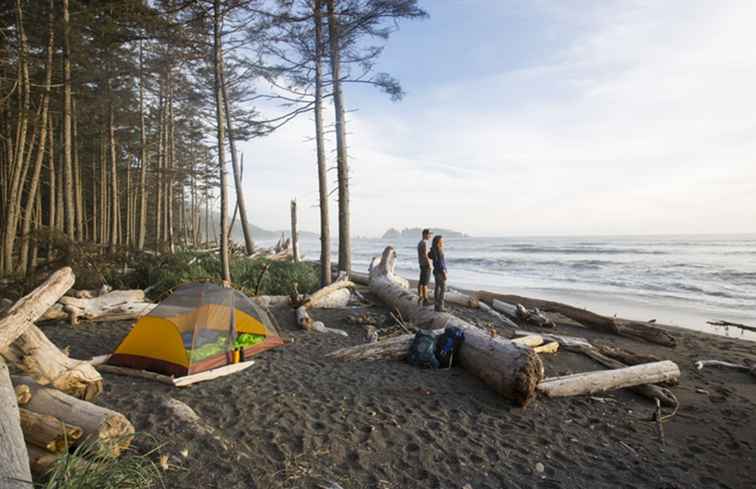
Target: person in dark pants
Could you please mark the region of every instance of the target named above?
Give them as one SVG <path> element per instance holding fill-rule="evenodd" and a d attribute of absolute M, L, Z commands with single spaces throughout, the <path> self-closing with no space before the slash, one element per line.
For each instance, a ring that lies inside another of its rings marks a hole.
<path fill-rule="evenodd" d="M 423 229 L 421 241 L 417 244 L 418 262 L 420 270 L 420 274 L 417 287 L 418 293 L 418 304 L 425 306 L 429 305 L 428 294 L 428 288 L 431 272 L 431 266 L 432 264 L 429 255 L 429 246 L 428 241 L 432 236 L 432 232 L 428 229 Z"/>
<path fill-rule="evenodd" d="M 443 312 L 445 309 L 444 299 L 445 300 L 446 285 L 448 276 L 447 272 L 447 268 L 444 251 L 444 244 L 443 237 L 439 235 L 433 238 L 431 249 L 429 257 L 431 258 L 433 266 L 433 272 L 435 284 L 434 299 L 434 307 L 437 312 Z"/>

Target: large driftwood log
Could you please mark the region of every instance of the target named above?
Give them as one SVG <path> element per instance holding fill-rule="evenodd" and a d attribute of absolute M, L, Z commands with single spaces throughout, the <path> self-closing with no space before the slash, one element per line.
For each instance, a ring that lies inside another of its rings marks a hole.
<path fill-rule="evenodd" d="M 590 311 L 551 301 L 542 300 L 513 295 L 507 295 L 484 291 L 478 291 L 477 294 L 480 299 L 490 303 L 495 299 L 512 304 L 521 304 L 530 309 L 537 308 L 542 311 L 558 313 L 580 323 L 589 328 L 645 341 L 665 346 L 675 347 L 675 338 L 665 331 L 653 325 L 599 315 Z"/>
<path fill-rule="evenodd" d="M 536 385 L 543 379 L 543 365 L 538 355 L 529 348 L 520 346 L 500 337 L 494 337 L 466 322 L 450 314 L 435 312 L 429 308 L 419 307 L 417 303 L 417 297 L 410 291 L 408 282 L 395 274 L 396 251 L 391 247 L 387 247 L 384 251 L 381 260 L 376 264 L 375 258 L 370 269 L 370 290 L 384 302 L 397 310 L 405 320 L 427 329 L 442 329 L 448 326 L 456 326 L 465 331 L 465 340 L 458 354 L 461 366 L 491 386 L 500 394 L 524 405 L 534 396 Z"/>
<path fill-rule="evenodd" d="M 54 416 L 67 424 L 80 427 L 83 431 L 83 436 L 77 441 L 96 440 L 105 453 L 117 456 L 130 445 L 134 432 L 134 427 L 123 414 L 68 395 L 55 389 L 45 387 L 38 384 L 28 377 L 14 376 L 13 381 L 15 385 L 28 385 L 32 392 L 32 397 L 26 408 L 36 413 Z"/>
<path fill-rule="evenodd" d="M 19 488 L 28 489 L 32 487 L 29 460 L 20 423 L 20 416 L 15 393 L 7 367 L 2 359 L 0 360 L 0 487 L 11 489 Z"/>
<path fill-rule="evenodd" d="M 354 283 L 346 279 L 342 279 L 334 282 L 329 285 L 318 290 L 308 296 L 300 305 L 303 305 L 309 308 L 319 308 L 323 302 L 327 302 L 328 297 L 341 289 L 354 288 Z"/>
<path fill-rule="evenodd" d="M 584 354 L 598 363 L 608 368 L 615 369 L 625 368 L 627 365 L 615 359 L 609 357 L 603 354 L 593 345 L 584 338 L 562 335 L 547 333 L 540 333 L 545 340 L 556 342 L 568 351 Z M 663 387 L 651 384 L 629 387 L 628 389 L 642 396 L 652 400 L 659 399 L 664 406 L 673 407 L 677 405 L 677 400 L 673 394 L 667 389 Z M 521 335 L 532 335 L 537 334 L 532 332 L 519 330 L 514 334 Z"/>
<path fill-rule="evenodd" d="M 53 416 L 37 413 L 21 407 L 20 412 L 20 421 L 24 437 L 27 443 L 43 448 L 50 452 L 59 453 L 63 453 L 79 439 L 80 439 L 83 433 L 82 429 L 76 426 L 66 424 Z"/>
<path fill-rule="evenodd" d="M 69 358 L 61 351 L 35 326 L 31 325 L 25 334 L 20 337 L 6 350 L 0 352 L 6 360 L 13 363 L 25 372 L 34 378 L 37 383 L 44 385 L 51 385 L 57 389 L 79 398 L 91 400 L 97 397 L 102 390 L 102 377 L 88 362 Z"/>
<path fill-rule="evenodd" d="M 628 367 L 621 369 L 588 372 L 546 379 L 538 385 L 538 391 L 549 397 L 559 397 L 579 395 L 587 395 L 644 384 L 651 384 L 679 379 L 680 373 L 679 367 L 672 361 L 663 361 L 653 363 Z"/>
<path fill-rule="evenodd" d="M 23 297 L 10 308 L 0 320 L 0 351 L 4 350 L 20 336 L 46 311 L 61 298 L 66 291 L 74 284 L 75 278 L 71 268 L 65 267 L 55 272 L 42 284 L 29 294 Z"/>
<path fill-rule="evenodd" d="M 100 296 L 89 298 L 63 297 L 58 301 L 63 307 L 63 311 L 68 314 L 71 324 L 76 325 L 80 320 L 105 321 L 130 320 L 138 318 L 150 312 L 157 304 L 146 302 L 144 290 L 116 290 Z"/>

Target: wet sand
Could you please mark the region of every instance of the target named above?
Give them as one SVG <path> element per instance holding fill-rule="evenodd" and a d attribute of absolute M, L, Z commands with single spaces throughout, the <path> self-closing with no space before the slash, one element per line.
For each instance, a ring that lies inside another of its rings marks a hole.
<path fill-rule="evenodd" d="M 659 489 L 720 488 L 753 489 L 756 485 L 756 379 L 743 372 L 713 367 L 696 372 L 692 362 L 703 358 L 755 363 L 754 343 L 694 332 L 673 330 L 679 346 L 670 349 L 571 327 L 560 327 L 558 331 L 676 361 L 682 369 L 681 383 L 672 390 L 681 402 L 679 413 L 664 425 L 666 446 L 662 446 L 652 419 L 653 403 L 624 390 L 597 396 L 536 400 L 523 410 L 496 396 L 488 387 L 461 369 L 426 371 L 395 361 L 340 363 L 322 358 L 331 350 L 364 342 L 364 329 L 345 320 L 348 316 L 365 312 L 387 319 L 387 311 L 379 307 L 314 311 L 313 315 L 329 326 L 346 330 L 351 336 L 308 333 L 297 329 L 293 311 L 283 306 L 274 310 L 287 346 L 255 356 L 256 365 L 240 373 L 180 390 L 149 381 L 105 374 L 105 391 L 98 402 L 126 414 L 141 434 L 134 445 L 138 451 L 158 447 L 175 467 L 164 474 L 167 487 L 240 488 L 316 488 L 333 480 L 346 489 L 426 488 L 461 489 L 466 483 L 475 489 L 522 488 L 655 488 Z M 70 346 L 71 357 L 84 358 L 111 352 L 129 330 L 131 322 L 84 323 L 75 330 L 63 323 L 43 325 L 43 330 L 60 347 Z M 592 360 L 575 353 L 543 355 L 547 376 L 600 369 Z M 184 402 L 197 412 L 212 432 L 200 432 L 173 416 L 164 403 L 171 398 Z M 485 327 L 487 319 L 474 311 L 454 309 L 456 313 Z"/>

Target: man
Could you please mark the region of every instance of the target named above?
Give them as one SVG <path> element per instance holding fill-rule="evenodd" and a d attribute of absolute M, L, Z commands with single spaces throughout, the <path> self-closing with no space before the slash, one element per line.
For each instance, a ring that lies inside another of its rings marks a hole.
<path fill-rule="evenodd" d="M 432 236 L 432 232 L 427 228 L 422 230 L 422 238 L 417 246 L 418 258 L 418 262 L 420 270 L 420 276 L 418 282 L 418 304 L 425 306 L 429 305 L 428 293 L 428 289 L 431 273 L 431 261 L 429 255 L 428 242 Z"/>

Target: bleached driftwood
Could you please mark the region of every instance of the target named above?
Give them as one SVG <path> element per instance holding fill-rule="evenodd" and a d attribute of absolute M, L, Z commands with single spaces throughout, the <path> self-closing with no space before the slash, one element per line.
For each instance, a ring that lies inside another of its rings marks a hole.
<path fill-rule="evenodd" d="M 518 325 L 506 317 L 495 310 L 487 304 L 481 301 L 478 301 L 478 305 L 481 310 L 492 316 L 505 326 L 517 329 Z"/>
<path fill-rule="evenodd" d="M 445 296 L 445 301 L 448 303 L 458 305 L 464 307 L 475 309 L 479 309 L 479 301 L 476 297 L 455 291 L 448 291 Z"/>
<path fill-rule="evenodd" d="M 543 379 L 543 365 L 538 355 L 530 349 L 519 345 L 500 337 L 494 337 L 466 322 L 450 314 L 436 312 L 428 308 L 420 307 L 417 303 L 417 296 L 410 291 L 408 282 L 395 274 L 396 251 L 392 247 L 386 247 L 379 262 L 374 259 L 370 269 L 370 291 L 387 304 L 398 311 L 405 320 L 425 329 L 442 329 L 448 326 L 458 327 L 464 331 L 465 339 L 457 356 L 462 367 L 491 386 L 501 395 L 514 400 L 524 406 L 534 395 L 536 385 Z"/>
<path fill-rule="evenodd" d="M 18 338 L 47 310 L 62 297 L 65 292 L 75 283 L 75 277 L 70 267 L 64 267 L 51 275 L 45 282 L 11 306 L 0 319 L 0 353 Z"/>
<path fill-rule="evenodd" d="M 604 355 L 588 341 L 584 338 L 550 333 L 540 333 L 545 340 L 558 343 L 564 349 L 572 352 L 584 354 L 598 363 L 608 368 L 615 369 L 625 368 L 627 365 Z M 648 384 L 630 387 L 627 389 L 649 399 L 659 399 L 664 406 L 673 407 L 677 405 L 677 400 L 673 394 L 667 389 L 658 385 Z M 514 334 L 521 335 L 533 335 L 534 333 L 527 331 L 519 330 Z"/>
<path fill-rule="evenodd" d="M 559 303 L 513 295 L 499 294 L 487 291 L 477 291 L 476 293 L 480 299 L 490 303 L 495 299 L 512 304 L 520 304 L 529 309 L 537 308 L 541 311 L 548 313 L 558 313 L 575 321 L 588 328 L 641 340 L 665 346 L 674 347 L 676 343 L 674 337 L 660 328 L 650 324 L 599 315 L 590 311 Z"/>
<path fill-rule="evenodd" d="M 344 278 L 342 278 L 333 282 L 329 285 L 314 292 L 304 299 L 304 301 L 299 305 L 303 305 L 309 308 L 316 308 L 323 307 L 322 304 L 328 301 L 329 297 L 343 289 L 354 288 L 354 283 Z"/>
<path fill-rule="evenodd" d="M 8 369 L 4 361 L 0 358 L 0 444 L 0 487 L 11 489 L 28 489 L 33 488 L 28 456 L 20 423 L 20 416 L 14 389 L 11 383 Z"/>
<path fill-rule="evenodd" d="M 77 441 L 95 440 L 106 454 L 117 456 L 130 445 L 134 432 L 134 427 L 125 416 L 117 412 L 71 396 L 58 390 L 42 386 L 36 383 L 30 377 L 13 376 L 12 380 L 15 385 L 28 385 L 32 392 L 32 397 L 26 408 L 36 413 L 50 415 L 55 417 L 67 424 L 80 427 L 83 431 L 83 436 Z"/>
<path fill-rule="evenodd" d="M 255 361 L 248 361 L 227 365 L 195 374 L 177 378 L 174 378 L 173 383 L 175 387 L 184 387 L 198 383 L 218 378 L 242 371 L 254 365 Z"/>
<path fill-rule="evenodd" d="M 5 351 L 0 352 L 7 361 L 13 363 L 29 375 L 33 377 L 36 382 L 43 385 L 51 385 L 57 389 L 79 398 L 89 400 L 96 398 L 102 390 L 102 377 L 88 362 L 69 358 L 61 351 L 35 326 L 31 325 L 26 332 L 20 337 Z"/>
<path fill-rule="evenodd" d="M 289 304 L 290 300 L 289 296 L 280 295 L 278 296 L 273 296 L 268 295 L 264 296 L 257 296 L 252 298 L 258 305 L 269 308 L 285 304 Z"/>
<path fill-rule="evenodd" d="M 535 347 L 543 344 L 544 340 L 542 336 L 535 334 L 531 335 L 520 337 L 511 339 L 512 342 L 521 345 L 531 347 Z"/>
<path fill-rule="evenodd" d="M 71 297 L 86 299 L 97 297 L 104 295 L 112 291 L 112 287 L 108 285 L 103 285 L 97 289 L 69 289 L 65 295 Z"/>
<path fill-rule="evenodd" d="M 332 292 L 332 293 L 327 296 L 320 299 L 316 306 L 309 306 L 311 307 L 315 307 L 323 309 L 337 309 L 346 307 L 349 304 L 352 294 L 351 290 L 344 288 Z"/>
<path fill-rule="evenodd" d="M 341 361 L 368 360 L 402 360 L 406 358 L 411 344 L 415 336 L 414 334 L 407 334 L 398 336 L 381 341 L 363 344 L 340 349 L 327 354 L 326 357 Z"/>
<path fill-rule="evenodd" d="M 719 366 L 736 369 L 740 370 L 747 371 L 756 378 L 756 365 L 749 366 L 737 364 L 729 362 L 717 360 L 701 360 L 695 362 L 695 366 L 697 370 L 701 370 L 705 366 Z"/>
<path fill-rule="evenodd" d="M 491 302 L 493 309 L 502 313 L 512 320 L 532 324 L 541 327 L 547 327 L 551 328 L 555 327 L 554 322 L 541 313 L 541 311 L 537 308 L 530 310 L 521 304 L 513 304 L 497 299 L 492 299 Z"/>
<path fill-rule="evenodd" d="M 300 306 L 296 311 L 297 324 L 303 329 L 310 331 L 315 331 L 323 333 L 331 333 L 338 334 L 342 336 L 348 336 L 347 332 L 339 329 L 326 327 L 323 322 L 313 320 L 308 311 L 306 306 Z"/>
<path fill-rule="evenodd" d="M 20 408 L 20 420 L 22 429 L 26 442 L 54 453 L 63 453 L 79 439 L 83 433 L 82 429 L 76 426 L 68 425 L 53 416 L 36 413 L 27 409 Z"/>
<path fill-rule="evenodd" d="M 63 311 L 67 313 L 72 325 L 78 324 L 79 320 L 106 321 L 129 320 L 138 318 L 150 312 L 157 305 L 146 301 L 144 290 L 117 290 L 97 297 L 89 298 L 63 297 L 58 301 L 63 307 Z"/>
<path fill-rule="evenodd" d="M 571 375 L 546 379 L 537 386 L 538 391 L 549 397 L 559 397 L 579 395 L 588 395 L 623 388 L 645 384 L 651 384 L 679 379 L 680 373 L 679 367 L 672 361 L 662 361 L 619 369 L 580 373 Z"/>
<path fill-rule="evenodd" d="M 134 377 L 146 379 L 173 386 L 174 384 L 174 378 L 169 376 L 145 370 L 134 369 L 101 363 L 96 366 L 98 371 L 117 375 Z"/>
<path fill-rule="evenodd" d="M 533 350 L 537 353 L 541 354 L 548 353 L 556 353 L 559 348 L 559 342 L 554 341 L 547 343 L 534 347 Z"/>

